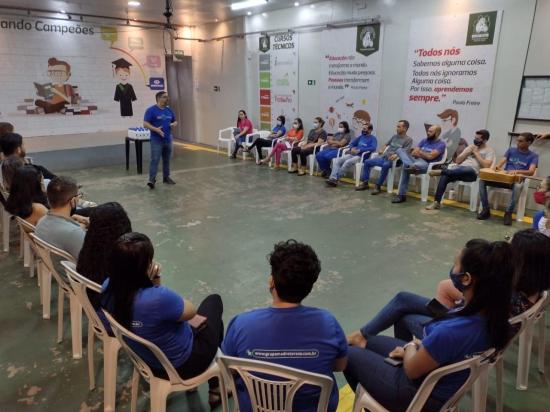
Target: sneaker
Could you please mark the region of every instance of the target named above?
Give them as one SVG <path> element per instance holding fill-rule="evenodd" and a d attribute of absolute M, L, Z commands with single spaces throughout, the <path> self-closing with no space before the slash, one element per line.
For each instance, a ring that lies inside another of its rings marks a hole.
<path fill-rule="evenodd" d="M 321 177 L 326 178 L 330 176 L 330 172 L 327 170 L 325 170 L 321 172 Z"/>
<path fill-rule="evenodd" d="M 171 185 L 175 185 L 177 183 L 174 181 L 169 177 L 163 179 L 163 183 Z"/>
<path fill-rule="evenodd" d="M 330 178 L 326 180 L 326 182 L 327 186 L 332 187 L 336 187 L 338 185 L 338 181 L 335 179 Z"/>
<path fill-rule="evenodd" d="M 293 165 L 289 171 L 288 169 L 288 173 L 298 173 L 298 168 L 294 166 Z"/>
<path fill-rule="evenodd" d="M 372 192 L 371 190 L 371 195 L 377 195 L 381 193 L 381 186 L 377 185 L 376 185 L 374 190 Z"/>
<path fill-rule="evenodd" d="M 357 186 L 355 188 L 356 191 L 361 191 L 368 190 L 369 188 L 369 184 L 365 182 L 362 182 Z"/>
<path fill-rule="evenodd" d="M 155 187 L 155 182 L 153 182 L 149 181 L 147 184 L 147 185 L 150 189 L 154 189 Z"/>
<path fill-rule="evenodd" d="M 297 175 L 298 176 L 302 176 L 306 175 L 306 170 L 304 169 L 299 169 Z"/>
<path fill-rule="evenodd" d="M 439 202 L 435 201 L 433 203 L 425 207 L 427 208 L 424 209 L 429 210 L 439 210 L 441 208 L 441 204 Z"/>
<path fill-rule="evenodd" d="M 401 203 L 406 202 L 406 196 L 404 195 L 396 195 L 392 198 L 391 203 Z"/>
<path fill-rule="evenodd" d="M 512 212 L 505 212 L 503 220 L 503 224 L 507 226 L 513 225 L 512 224 Z"/>
<path fill-rule="evenodd" d="M 477 218 L 479 220 L 485 220 L 489 219 L 491 215 L 490 214 L 490 210 L 488 209 L 483 209 L 478 213 Z"/>

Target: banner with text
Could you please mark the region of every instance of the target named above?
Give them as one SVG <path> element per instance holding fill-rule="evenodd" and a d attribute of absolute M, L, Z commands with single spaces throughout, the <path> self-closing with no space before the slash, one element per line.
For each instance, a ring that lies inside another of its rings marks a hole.
<path fill-rule="evenodd" d="M 377 23 L 349 28 L 326 30 L 322 33 L 320 98 L 321 112 L 325 120 L 325 128 L 328 133 L 335 133 L 340 121 L 347 121 L 353 130 L 354 135 L 358 135 L 364 123 L 373 123 L 376 131 L 378 113 L 381 71 L 382 49 L 382 26 Z"/>
<path fill-rule="evenodd" d="M 13 123 L 17 131 L 26 137 L 42 135 L 53 135 L 119 131 L 142 124 L 143 114 L 147 107 L 155 104 L 155 93 L 165 89 L 164 53 L 162 49 L 162 34 L 157 31 L 148 31 L 135 27 L 100 26 L 88 22 L 68 21 L 0 16 L 0 57 L 3 63 L 0 67 L 0 75 L 3 80 L 0 102 L 0 120 Z"/>
<path fill-rule="evenodd" d="M 299 37 L 296 33 L 284 32 L 261 36 L 259 40 L 259 63 L 260 103 L 260 128 L 264 130 L 270 130 L 276 122 L 276 118 L 280 115 L 284 115 L 287 119 L 287 127 L 297 115 L 298 111 L 298 45 Z"/>
<path fill-rule="evenodd" d="M 442 128 L 442 137 L 446 142 L 448 150 L 448 160 L 452 157 L 462 137 L 471 144 L 475 131 L 486 127 L 500 27 L 501 11 L 486 12 L 415 19 L 411 23 L 403 118 L 410 122 L 409 135 L 418 141 L 426 136 L 427 129 L 434 124 L 439 124 Z"/>

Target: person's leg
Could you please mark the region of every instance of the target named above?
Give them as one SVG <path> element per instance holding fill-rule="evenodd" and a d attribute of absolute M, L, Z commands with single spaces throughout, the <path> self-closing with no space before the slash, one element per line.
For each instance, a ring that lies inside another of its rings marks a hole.
<path fill-rule="evenodd" d="M 406 196 L 407 191 L 410 178 L 410 174 L 409 171 L 404 168 L 403 167 L 401 174 L 399 185 L 399 190 L 398 195 L 401 196 Z"/>
<path fill-rule="evenodd" d="M 445 192 L 447 186 L 450 180 L 450 177 L 443 171 L 440 177 L 434 198 L 434 202 L 441 203 L 441 201 Z"/>
<path fill-rule="evenodd" d="M 451 280 L 450 279 L 446 279 L 439 282 L 436 291 L 435 299 L 443 305 L 449 308 L 455 307 L 455 302 L 463 299 L 463 294 L 459 290 L 455 288 Z"/>
<path fill-rule="evenodd" d="M 241 137 L 236 138 L 235 145 L 232 156 L 234 157 L 236 156 L 239 149 L 240 148 L 242 147 L 242 143 L 244 142 L 245 138 L 245 136 L 241 136 Z"/>
<path fill-rule="evenodd" d="M 517 183 L 512 185 L 511 190 L 511 195 L 510 200 L 505 210 L 505 212 L 509 213 L 513 213 L 520 193 L 521 193 L 522 188 L 522 184 L 517 184 Z"/>
<path fill-rule="evenodd" d="M 335 159 L 332 165 L 332 171 L 330 177 L 331 180 L 338 180 L 340 168 L 342 167 L 346 160 L 350 158 L 351 155 L 345 155 Z"/>
<path fill-rule="evenodd" d="M 163 170 L 163 180 L 167 180 L 170 176 L 170 160 L 172 153 L 173 148 L 172 143 L 173 142 L 171 142 L 163 144 L 162 150 Z"/>
<path fill-rule="evenodd" d="M 150 141 L 151 156 L 150 163 L 149 178 L 149 182 L 155 183 L 157 174 L 158 166 L 162 153 L 162 148 L 163 144 L 154 140 Z"/>
<path fill-rule="evenodd" d="M 298 158 L 301 151 L 301 147 L 297 146 L 296 146 L 292 149 L 291 153 L 292 163 L 295 165 L 299 164 L 298 163 Z"/>
<path fill-rule="evenodd" d="M 276 144 L 273 150 L 273 154 L 275 158 L 275 165 L 277 168 L 280 164 L 281 157 L 281 153 L 285 150 L 286 150 L 286 146 L 284 143 L 280 142 Z"/>
<path fill-rule="evenodd" d="M 402 161 L 404 169 L 405 168 L 410 167 L 414 164 L 415 160 L 415 159 L 411 157 L 408 151 L 401 148 L 397 149 L 396 153 L 401 161 Z"/>
<path fill-rule="evenodd" d="M 360 329 L 361 333 L 368 340 L 370 336 L 374 336 L 392 326 L 402 317 L 408 314 L 430 315 L 425 305 L 431 300 L 428 298 L 408 292 L 399 292 L 381 309 L 375 317 Z"/>
<path fill-rule="evenodd" d="M 344 162 L 342 165 L 340 169 L 340 175 L 339 177 L 351 169 L 357 163 L 361 160 L 361 157 L 356 155 L 348 155 L 348 158 Z"/>
<path fill-rule="evenodd" d="M 486 182 L 484 180 L 480 180 L 479 185 L 479 192 L 480 200 L 482 207 L 483 210 L 489 210 L 489 205 Z"/>
<path fill-rule="evenodd" d="M 371 168 L 376 166 L 380 166 L 383 161 L 383 157 L 375 157 L 377 158 L 368 159 L 364 160 L 363 164 L 363 168 L 361 177 L 361 181 L 367 183 L 368 183 L 370 176 L 370 172 Z"/>
<path fill-rule="evenodd" d="M 397 321 L 394 325 L 394 334 L 395 338 L 408 342 L 412 340 L 415 337 L 422 339 L 424 333 L 424 326 L 435 318 L 431 316 L 419 314 L 407 314 Z"/>
<path fill-rule="evenodd" d="M 306 168 L 307 164 L 307 157 L 312 154 L 313 154 L 314 149 L 312 146 L 311 148 L 303 149 L 302 149 L 298 152 L 299 154 L 300 160 L 300 164 L 302 168 Z"/>
<path fill-rule="evenodd" d="M 383 158 L 380 158 L 384 161 L 379 165 L 381 168 L 380 174 L 376 184 L 378 186 L 382 186 L 382 185 L 386 179 L 389 172 L 393 164 L 393 162 L 387 159 Z"/>

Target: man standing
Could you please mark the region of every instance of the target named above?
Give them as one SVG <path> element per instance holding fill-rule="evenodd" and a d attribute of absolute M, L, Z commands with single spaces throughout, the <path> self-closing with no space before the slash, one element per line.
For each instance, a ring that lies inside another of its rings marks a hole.
<path fill-rule="evenodd" d="M 155 185 L 158 166 L 161 156 L 163 161 L 163 183 L 174 185 L 175 183 L 170 177 L 170 159 L 172 152 L 172 136 L 171 129 L 177 125 L 174 113 L 168 106 L 168 94 L 164 91 L 156 93 L 156 104 L 148 108 L 144 116 L 144 127 L 151 131 L 151 138 L 150 142 L 151 150 L 151 155 L 149 177 L 147 185 L 150 189 L 154 189 Z"/>
<path fill-rule="evenodd" d="M 355 190 L 361 191 L 369 188 L 369 178 L 371 168 L 377 166 L 382 168 L 376 184 L 376 188 L 371 192 L 371 195 L 378 195 L 381 191 L 381 186 L 384 182 L 386 178 L 394 160 L 398 159 L 396 151 L 401 148 L 408 151 L 412 146 L 413 140 L 407 134 L 409 123 L 407 120 L 401 120 L 397 123 L 396 130 L 396 135 L 393 136 L 379 152 L 380 157 L 370 158 L 364 161 L 363 166 L 363 170 L 361 178 L 362 182 Z M 389 188 L 389 190 L 394 188 Z"/>
<path fill-rule="evenodd" d="M 427 138 L 422 140 L 410 153 L 406 150 L 400 148 L 396 152 L 403 164 L 403 169 L 401 175 L 398 194 L 392 199 L 392 203 L 401 203 L 406 201 L 406 195 L 411 173 L 418 174 L 425 174 L 430 163 L 440 161 L 442 158 L 446 148 L 445 142 L 439 138 L 442 128 L 438 125 L 432 125 L 427 132 Z"/>

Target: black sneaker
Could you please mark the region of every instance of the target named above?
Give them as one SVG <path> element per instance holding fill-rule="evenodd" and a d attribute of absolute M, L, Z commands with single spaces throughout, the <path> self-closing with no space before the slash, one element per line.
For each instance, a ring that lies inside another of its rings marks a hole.
<path fill-rule="evenodd" d="M 330 171 L 326 170 L 321 172 L 321 177 L 325 178 L 329 177 L 330 173 Z"/>
<path fill-rule="evenodd" d="M 174 181 L 169 177 L 163 179 L 163 183 L 171 185 L 175 185 L 177 183 Z"/>
<path fill-rule="evenodd" d="M 147 184 L 147 185 L 150 189 L 154 189 L 155 187 L 155 182 L 153 182 L 149 181 Z"/>
<path fill-rule="evenodd" d="M 391 203 L 401 203 L 406 202 L 406 196 L 404 195 L 396 195 L 392 198 Z"/>
<path fill-rule="evenodd" d="M 334 179 L 330 179 L 330 178 L 326 180 L 326 182 L 327 186 L 332 187 L 336 187 L 338 185 L 338 181 Z"/>
<path fill-rule="evenodd" d="M 356 186 L 355 189 L 357 191 L 361 191 L 368 190 L 369 188 L 369 184 L 365 182 L 363 182 Z"/>
<path fill-rule="evenodd" d="M 503 224 L 507 226 L 513 225 L 512 224 L 512 212 L 505 212 L 503 220 Z"/>
<path fill-rule="evenodd" d="M 485 220 L 489 219 L 491 215 L 490 213 L 490 209 L 483 209 L 478 213 L 477 218 L 479 220 Z"/>
<path fill-rule="evenodd" d="M 381 193 L 381 186 L 377 185 L 376 185 L 375 189 L 371 191 L 371 195 L 377 195 Z"/>

